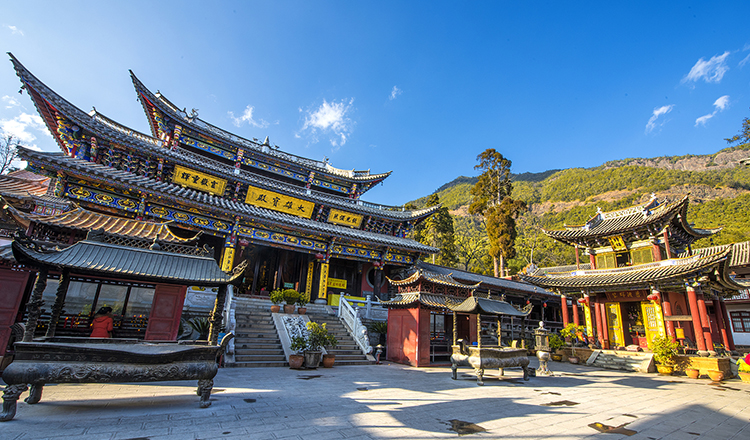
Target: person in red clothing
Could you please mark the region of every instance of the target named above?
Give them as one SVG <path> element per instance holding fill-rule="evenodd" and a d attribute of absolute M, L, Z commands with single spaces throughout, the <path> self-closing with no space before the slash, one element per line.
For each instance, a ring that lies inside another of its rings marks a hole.
<path fill-rule="evenodd" d="M 95 315 L 91 325 L 92 329 L 93 329 L 90 337 L 95 338 L 112 338 L 113 323 L 112 308 L 110 307 L 101 307 Z"/>

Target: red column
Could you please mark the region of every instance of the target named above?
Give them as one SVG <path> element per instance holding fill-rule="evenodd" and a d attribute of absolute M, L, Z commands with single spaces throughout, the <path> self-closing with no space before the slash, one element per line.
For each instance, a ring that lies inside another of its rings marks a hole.
<path fill-rule="evenodd" d="M 604 340 L 602 330 L 602 317 L 600 305 L 598 296 L 595 296 L 593 301 L 595 316 L 595 321 L 597 339 L 603 348 Z"/>
<path fill-rule="evenodd" d="M 729 341 L 727 333 L 728 333 L 721 313 L 721 307 L 719 299 L 716 295 L 713 300 L 714 312 L 714 318 L 716 321 L 718 330 L 723 342 L 724 347 L 729 350 Z"/>
<path fill-rule="evenodd" d="M 579 317 L 578 304 L 574 299 L 573 304 L 573 321 L 576 326 L 580 325 Z"/>
<path fill-rule="evenodd" d="M 567 299 L 565 295 L 561 295 L 561 301 L 562 307 L 561 309 L 562 311 L 563 327 L 567 326 L 569 322 L 569 315 L 568 310 Z"/>
<path fill-rule="evenodd" d="M 731 321 L 729 320 L 729 316 L 725 304 L 724 299 L 720 298 L 719 302 L 721 307 L 721 314 L 725 325 L 724 326 L 727 330 L 731 325 Z M 733 337 L 733 333 L 731 331 L 727 331 L 728 340 L 728 344 L 727 348 L 733 351 L 737 349 L 734 343 Z"/>
<path fill-rule="evenodd" d="M 652 252 L 654 260 L 655 261 L 660 261 L 662 260 L 661 251 L 659 244 L 657 240 L 653 240 L 655 241 L 652 244 Z"/>
<path fill-rule="evenodd" d="M 705 340 L 705 344 L 708 351 L 713 351 L 713 338 L 711 332 L 710 323 L 705 302 L 704 294 L 700 293 L 697 297 L 698 308 L 700 316 L 700 322 L 702 329 L 703 336 Z"/>
<path fill-rule="evenodd" d="M 671 304 L 668 299 L 669 293 L 665 292 L 660 295 L 662 300 L 662 307 L 663 313 L 665 317 L 672 316 Z M 668 337 L 673 341 L 676 341 L 676 335 L 673 321 L 667 321 L 665 318 L 665 325 Z M 653 291 L 658 293 L 658 289 Z"/>
<path fill-rule="evenodd" d="M 602 347 L 606 349 L 610 349 L 610 343 L 608 331 L 608 327 L 606 309 L 605 302 L 600 302 L 599 307 L 601 311 L 602 321 L 602 331 L 603 341 Z"/>
<path fill-rule="evenodd" d="M 668 232 L 668 228 L 666 229 L 665 229 L 663 234 L 665 247 L 666 253 L 666 258 L 668 259 L 672 258 L 669 242 Z"/>
<path fill-rule="evenodd" d="M 580 269 L 580 261 L 579 250 L 578 246 L 575 246 L 576 267 L 578 269 Z"/>
<path fill-rule="evenodd" d="M 691 317 L 692 317 L 692 324 L 696 346 L 701 351 L 706 351 L 705 341 L 702 335 L 701 322 L 698 306 L 697 297 L 695 290 L 692 286 L 688 285 L 686 288 Z"/>
<path fill-rule="evenodd" d="M 590 260 L 591 269 L 596 269 L 596 260 L 595 255 L 591 254 L 589 254 Z"/>

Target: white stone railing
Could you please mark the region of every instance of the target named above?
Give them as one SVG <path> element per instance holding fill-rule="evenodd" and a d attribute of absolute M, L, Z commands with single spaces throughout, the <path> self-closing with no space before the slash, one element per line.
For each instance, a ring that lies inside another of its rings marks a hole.
<path fill-rule="evenodd" d="M 372 353 L 372 347 L 370 344 L 367 329 L 363 324 L 358 315 L 356 310 L 347 300 L 344 296 L 341 295 L 338 310 L 338 316 L 348 329 L 353 338 L 364 354 L 368 355 Z"/>

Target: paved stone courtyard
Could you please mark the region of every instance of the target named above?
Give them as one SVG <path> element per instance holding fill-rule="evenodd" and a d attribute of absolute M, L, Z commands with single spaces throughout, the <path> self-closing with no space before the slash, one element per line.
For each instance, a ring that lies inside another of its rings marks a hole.
<path fill-rule="evenodd" d="M 713 384 L 707 379 L 692 380 L 683 376 L 672 377 L 614 371 L 550 362 L 555 377 L 536 377 L 524 383 L 520 370 L 510 370 L 498 381 L 497 370 L 489 371 L 483 387 L 477 386 L 471 369 L 459 369 L 459 380 L 452 381 L 449 367 L 418 369 L 396 364 L 344 367 L 299 371 L 286 368 L 221 369 L 216 377 L 212 407 L 200 410 L 193 382 L 169 382 L 145 384 L 71 385 L 46 385 L 41 403 L 32 406 L 20 401 L 15 420 L 0 424 L 0 438 L 5 439 L 211 439 L 387 439 L 457 438 L 514 439 L 694 439 L 750 439 L 750 385 L 733 380 Z"/>

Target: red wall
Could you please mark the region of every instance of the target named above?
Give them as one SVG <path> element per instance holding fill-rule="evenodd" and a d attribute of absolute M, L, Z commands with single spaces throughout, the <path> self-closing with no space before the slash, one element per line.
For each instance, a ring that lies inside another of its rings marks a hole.
<path fill-rule="evenodd" d="M 24 293 L 29 277 L 29 272 L 23 271 L 14 271 L 6 269 L 0 269 L 0 357 L 4 356 L 11 332 L 11 327 L 14 323 L 19 310 L 20 303 Z"/>
<path fill-rule="evenodd" d="M 418 330 L 419 310 L 415 308 L 407 309 L 400 309 L 390 308 L 388 314 L 387 347 L 387 359 L 394 362 L 416 366 L 418 361 L 417 356 Z"/>

